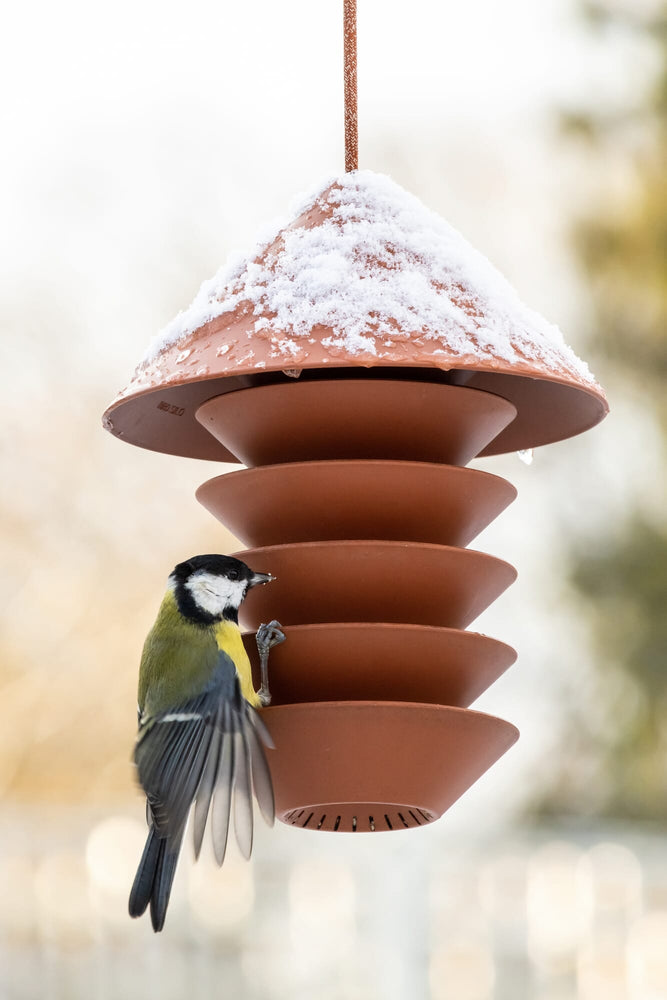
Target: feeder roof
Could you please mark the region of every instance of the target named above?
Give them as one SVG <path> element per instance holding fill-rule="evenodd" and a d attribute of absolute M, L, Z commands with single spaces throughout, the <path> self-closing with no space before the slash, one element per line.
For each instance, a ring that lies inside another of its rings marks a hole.
<path fill-rule="evenodd" d="M 565 343 L 560 330 L 522 303 L 515 291 L 491 263 L 444 220 L 386 176 L 358 170 L 331 180 L 294 205 L 291 220 L 277 227 L 246 256 L 234 259 L 203 285 L 193 302 L 154 339 L 128 387 L 118 396 L 105 415 L 107 429 L 132 442 L 155 450 L 230 461 L 231 455 L 197 423 L 193 415 L 201 402 L 227 391 L 286 377 L 285 372 L 355 368 L 378 369 L 422 369 L 421 378 L 450 373 L 450 380 L 503 395 L 517 406 L 518 418 L 489 446 L 487 454 L 525 448 L 570 436 L 595 424 L 608 412 L 604 394 L 587 367 Z"/>

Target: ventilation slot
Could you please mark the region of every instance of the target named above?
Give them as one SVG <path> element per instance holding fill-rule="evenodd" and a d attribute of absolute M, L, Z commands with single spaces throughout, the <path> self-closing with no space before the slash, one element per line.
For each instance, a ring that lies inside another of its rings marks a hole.
<path fill-rule="evenodd" d="M 353 803 L 328 803 L 312 804 L 303 808 L 296 808 L 284 814 L 283 820 L 291 825 L 306 829 L 327 832 L 356 833 L 382 832 L 421 827 L 432 822 L 435 816 L 414 805 L 406 804 L 399 806 L 390 804 L 351 802 Z M 381 812 L 384 807 L 388 812 Z"/>

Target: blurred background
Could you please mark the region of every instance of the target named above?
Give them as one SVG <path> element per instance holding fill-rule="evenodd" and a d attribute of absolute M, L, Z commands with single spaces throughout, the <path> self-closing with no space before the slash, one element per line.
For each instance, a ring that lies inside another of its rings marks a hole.
<path fill-rule="evenodd" d="M 431 998 L 441 1000 L 654 1000 L 667 997 L 667 541 L 665 438 L 667 434 L 667 7 L 663 0 L 467 0 L 466 4 L 361 0 L 359 14 L 360 165 L 391 175 L 456 226 L 507 275 L 526 302 L 556 322 L 608 391 L 612 413 L 595 431 L 536 452 L 529 467 L 514 455 L 475 464 L 509 478 L 520 489 L 517 502 L 474 544 L 517 565 L 520 579 L 473 627 L 515 645 L 519 662 L 474 706 L 516 722 L 523 738 L 441 821 L 425 829 L 361 838 L 288 829 L 260 830 L 250 865 L 232 855 L 222 871 L 184 851 L 164 934 L 126 916 L 127 895 L 144 840 L 143 804 L 131 768 L 139 655 L 173 564 L 198 551 L 231 550 L 237 545 L 194 500 L 195 486 L 226 468 L 129 448 L 101 430 L 101 412 L 129 377 L 149 341 L 235 248 L 241 249 L 301 191 L 342 168 L 341 3 L 337 2 L 118 3 L 109 9 L 72 0 L 53 5 L 38 0 L 9 9 L 0 43 L 2 158 L 0 163 L 2 391 L 0 717 L 0 999 L 203 997 Z"/>

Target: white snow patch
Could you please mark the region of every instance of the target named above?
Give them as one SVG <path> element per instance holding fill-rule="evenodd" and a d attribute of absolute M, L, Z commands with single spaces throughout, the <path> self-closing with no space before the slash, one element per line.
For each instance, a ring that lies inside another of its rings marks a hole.
<path fill-rule="evenodd" d="M 366 352 L 376 355 L 377 353 L 375 341 L 369 337 L 365 337 L 356 333 L 351 333 L 337 338 L 331 337 L 322 339 L 323 346 L 339 348 L 347 351 L 353 354 L 360 354 Z"/>
<path fill-rule="evenodd" d="M 295 341 L 285 338 L 278 340 L 272 340 L 272 355 L 275 356 L 278 354 L 294 357 L 300 353 L 300 349 L 298 345 Z"/>
<path fill-rule="evenodd" d="M 175 318 L 152 343 L 143 361 L 148 362 L 207 322 L 246 303 L 256 318 L 248 337 L 271 334 L 272 356 L 293 357 L 300 353 L 299 340 L 312 342 L 311 331 L 318 326 L 332 329 L 322 345 L 356 354 L 373 353 L 411 335 L 432 346 L 429 353 L 501 359 L 510 364 L 532 361 L 557 370 L 568 369 L 586 381 L 595 382 L 587 367 L 565 343 L 560 330 L 523 304 L 505 278 L 449 224 L 389 178 L 369 171 L 358 171 L 322 182 L 315 192 L 300 197 L 293 206 L 291 220 L 275 223 L 247 255 L 234 257 L 211 280 L 205 281 L 191 306 Z M 311 229 L 284 227 L 316 204 L 332 209 L 331 217 Z M 282 238 L 269 249 L 282 229 Z"/>

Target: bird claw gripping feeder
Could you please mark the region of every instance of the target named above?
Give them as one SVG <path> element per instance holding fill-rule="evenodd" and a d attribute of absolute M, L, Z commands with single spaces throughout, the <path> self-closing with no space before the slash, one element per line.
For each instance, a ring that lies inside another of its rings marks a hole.
<path fill-rule="evenodd" d="M 288 640 L 271 653 L 272 706 L 263 712 L 277 749 L 269 756 L 279 818 L 293 826 L 332 831 L 383 831 L 423 825 L 437 818 L 515 742 L 519 732 L 506 721 L 468 709 L 470 704 L 513 663 L 516 653 L 506 644 L 466 629 L 516 578 L 510 564 L 466 547 L 515 497 L 515 488 L 497 476 L 465 467 L 476 456 L 523 450 L 569 437 L 596 425 L 608 412 L 604 392 L 554 327 L 523 305 L 502 276 L 452 228 L 388 178 L 356 169 L 354 3 L 346 0 L 346 172 L 301 201 L 275 237 L 204 285 L 192 305 L 165 330 L 103 418 L 108 431 L 136 445 L 177 455 L 244 463 L 245 469 L 216 477 L 199 488 L 197 499 L 247 545 L 243 560 L 271 571 L 277 581 L 250 593 L 241 610 L 247 648 L 258 673 L 252 630 L 271 618 L 281 621 Z"/>

